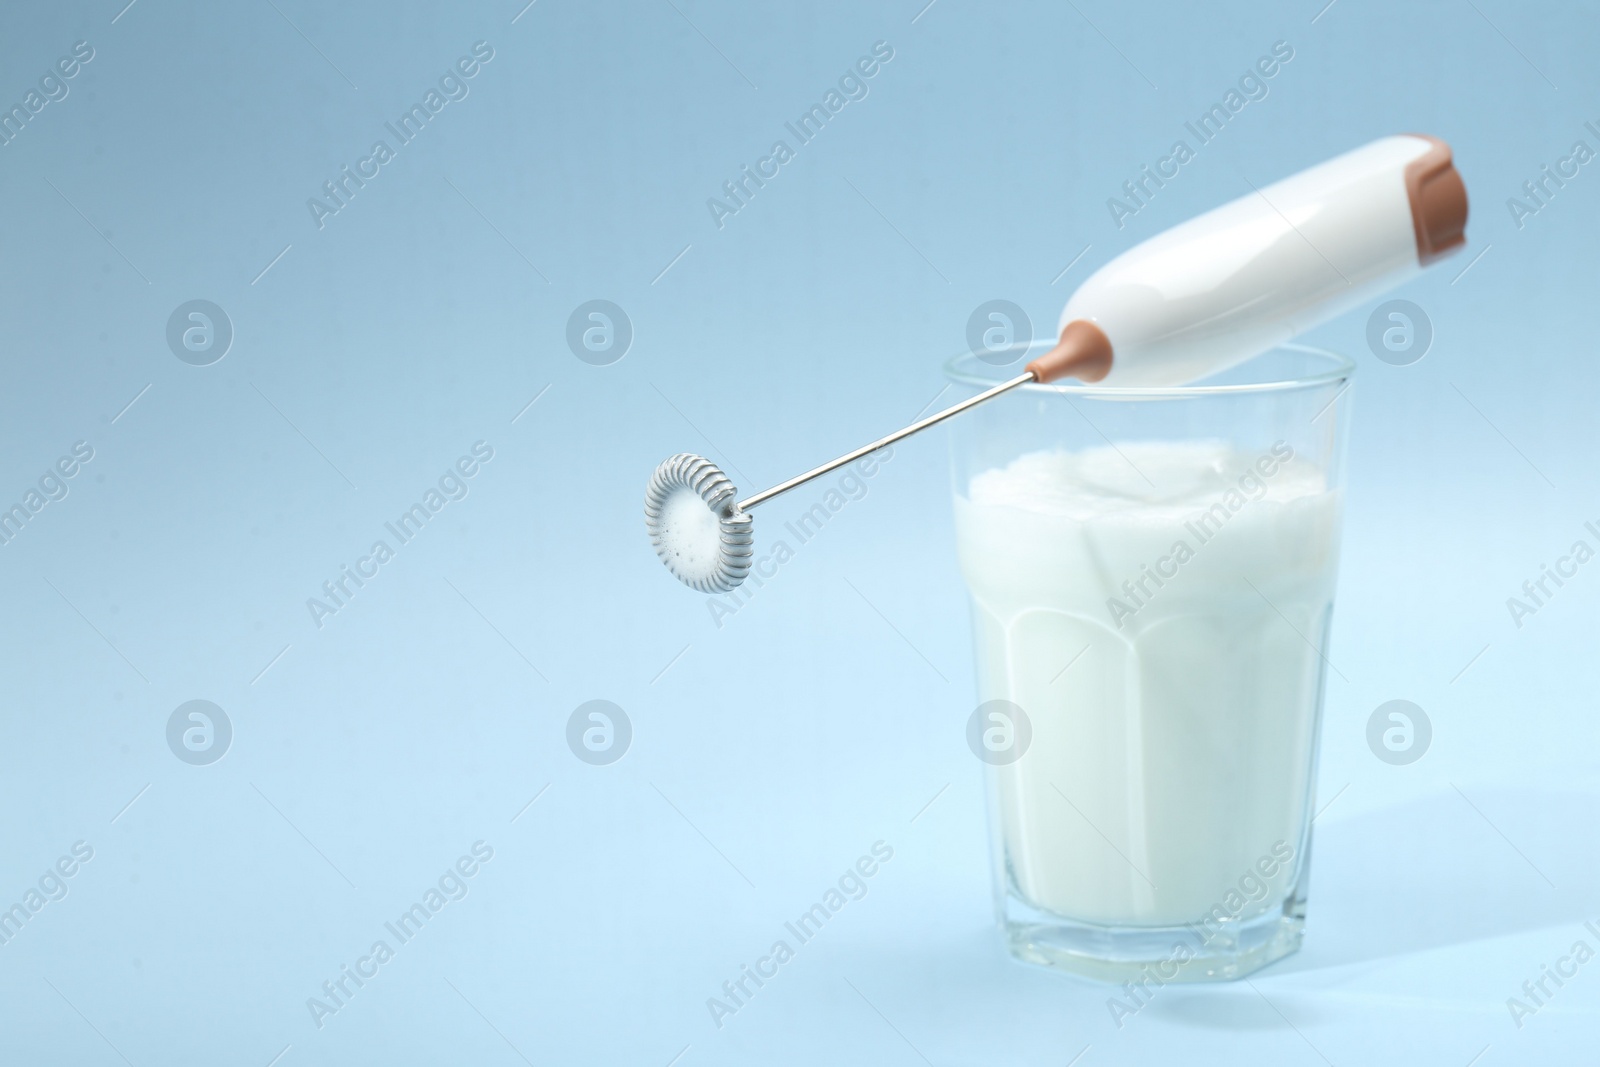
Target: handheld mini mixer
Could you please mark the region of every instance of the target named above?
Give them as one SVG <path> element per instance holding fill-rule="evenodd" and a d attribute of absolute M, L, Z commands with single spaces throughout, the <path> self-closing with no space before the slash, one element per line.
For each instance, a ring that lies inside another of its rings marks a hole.
<path fill-rule="evenodd" d="M 1147 240 L 1107 263 L 1077 289 L 1062 312 L 1057 345 L 1014 378 L 741 501 L 731 480 L 709 459 L 689 453 L 676 454 L 657 467 L 646 489 L 646 528 L 661 560 L 682 582 L 701 592 L 724 592 L 741 584 L 753 564 L 753 507 L 1015 388 L 1073 377 L 1110 388 L 1176 386 L 1228 369 L 1393 287 L 1463 246 L 1468 198 L 1446 143 L 1420 134 L 1382 138 L 1233 201 Z"/>

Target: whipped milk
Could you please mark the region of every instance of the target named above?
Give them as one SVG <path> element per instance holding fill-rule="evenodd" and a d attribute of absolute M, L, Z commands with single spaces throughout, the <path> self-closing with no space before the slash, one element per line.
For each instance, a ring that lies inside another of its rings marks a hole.
<path fill-rule="evenodd" d="M 980 700 L 1011 700 L 1031 722 L 1031 742 L 1019 761 L 991 768 L 992 806 L 1011 890 L 1035 907 L 1089 924 L 1166 926 L 1195 921 L 1211 911 L 1278 844 L 1301 854 L 1300 831 L 1310 799 L 1314 746 L 1338 551 L 1338 496 L 1318 469 L 1281 442 L 1257 454 L 1204 441 L 1129 443 L 1075 452 L 1035 452 L 974 476 L 955 502 L 959 553 L 973 608 Z M 1289 891 L 1298 863 L 1278 867 L 1240 919 L 1277 908 Z"/>

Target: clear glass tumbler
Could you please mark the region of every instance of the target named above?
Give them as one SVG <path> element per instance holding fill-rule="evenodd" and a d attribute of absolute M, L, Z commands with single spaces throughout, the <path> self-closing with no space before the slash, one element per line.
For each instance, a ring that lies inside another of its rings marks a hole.
<path fill-rule="evenodd" d="M 1339 546 L 1343 439 L 1352 361 L 1295 344 L 1197 385 L 1163 389 L 1025 385 L 951 422 L 957 548 L 971 601 L 980 703 L 968 722 L 968 740 L 986 767 L 998 918 L 1009 948 L 1017 958 L 1114 982 L 1160 983 L 1238 978 L 1296 950 L 1302 937 L 1319 729 Z M 1001 367 L 969 354 L 947 364 L 949 379 L 970 394 L 1014 376 L 1048 341 Z"/>

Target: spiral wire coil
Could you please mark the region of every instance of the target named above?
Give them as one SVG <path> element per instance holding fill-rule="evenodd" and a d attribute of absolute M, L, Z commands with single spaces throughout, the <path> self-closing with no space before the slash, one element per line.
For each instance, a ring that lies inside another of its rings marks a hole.
<path fill-rule="evenodd" d="M 692 588 L 705 593 L 725 592 L 734 589 L 745 579 L 753 563 L 753 516 L 738 507 L 736 486 L 715 464 L 701 456 L 690 453 L 680 453 L 664 461 L 654 472 L 647 488 L 645 503 L 646 527 L 658 555 L 673 573 Z M 688 575 L 680 571 L 669 551 L 662 525 L 663 513 L 669 499 L 682 489 L 695 493 L 717 517 L 719 538 L 714 565 L 708 575 Z"/>

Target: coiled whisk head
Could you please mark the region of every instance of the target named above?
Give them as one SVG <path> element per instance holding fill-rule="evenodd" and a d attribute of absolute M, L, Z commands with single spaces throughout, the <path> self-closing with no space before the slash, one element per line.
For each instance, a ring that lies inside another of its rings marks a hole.
<path fill-rule="evenodd" d="M 683 452 L 664 461 L 653 473 L 645 495 L 645 525 L 657 554 L 675 576 L 695 590 L 708 593 L 725 592 L 739 586 L 751 569 L 753 558 L 753 517 L 738 508 L 736 486 L 714 463 L 698 455 Z"/>

